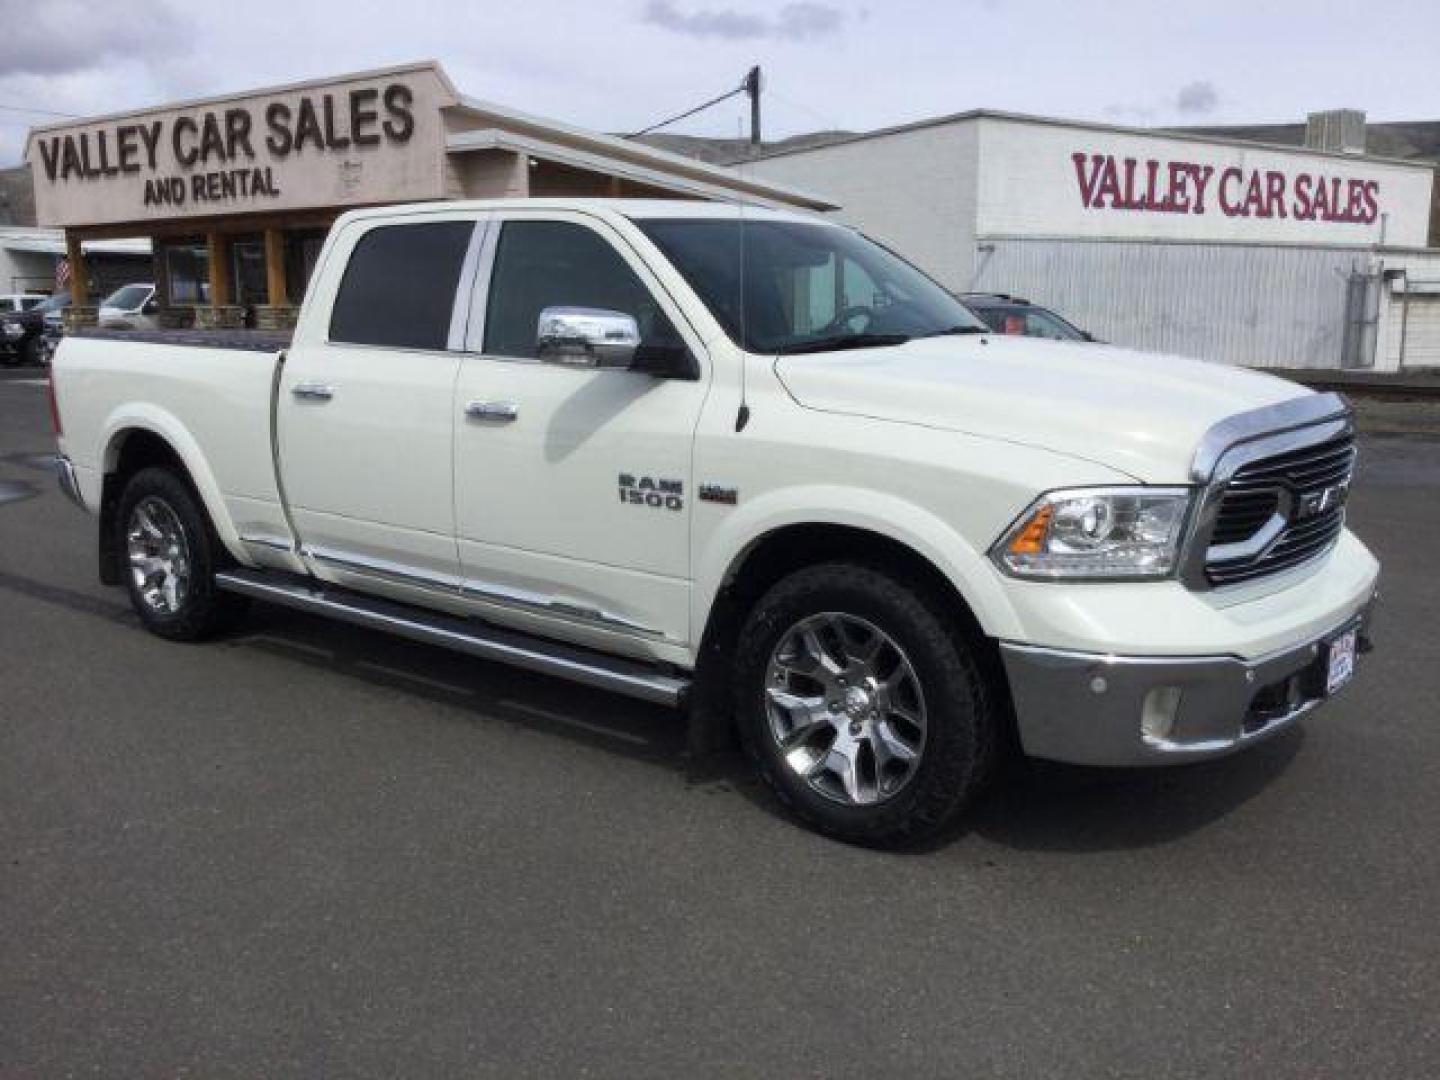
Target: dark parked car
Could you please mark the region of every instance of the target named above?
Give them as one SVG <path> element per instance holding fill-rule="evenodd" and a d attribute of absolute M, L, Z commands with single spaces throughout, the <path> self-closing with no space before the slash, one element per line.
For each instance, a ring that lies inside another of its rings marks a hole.
<path fill-rule="evenodd" d="M 1054 312 L 1023 298 L 1001 293 L 961 293 L 957 297 L 996 333 L 1031 336 L 1057 340 L 1080 341 L 1097 341 L 1093 335 L 1075 326 Z"/>
<path fill-rule="evenodd" d="M 70 303 L 69 291 L 55 293 L 25 310 L 0 312 L 0 364 L 7 366 L 22 364 L 36 365 L 48 363 L 63 333 L 63 313 Z"/>

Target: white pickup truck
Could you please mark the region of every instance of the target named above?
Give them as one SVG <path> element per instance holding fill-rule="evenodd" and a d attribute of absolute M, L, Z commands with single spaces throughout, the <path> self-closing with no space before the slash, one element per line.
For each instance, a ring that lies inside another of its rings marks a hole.
<path fill-rule="evenodd" d="M 330 232 L 293 337 L 99 333 L 65 338 L 52 369 L 62 487 L 99 519 L 100 577 L 126 586 L 143 624 L 165 638 L 198 639 L 226 624 L 246 598 L 284 604 L 689 710 L 697 744 L 712 744 L 732 723 L 765 779 L 801 819 L 830 834 L 873 843 L 899 842 L 943 827 L 975 795 L 1005 748 L 1069 762 L 1120 765 L 1181 763 L 1237 750 L 1278 732 L 1339 690 L 1365 648 L 1379 565 L 1343 524 L 1356 440 L 1345 400 L 1248 371 L 1113 348 L 995 336 L 941 288 L 897 256 L 847 228 L 800 214 L 680 201 L 532 200 L 423 205 L 346 213 Z"/>

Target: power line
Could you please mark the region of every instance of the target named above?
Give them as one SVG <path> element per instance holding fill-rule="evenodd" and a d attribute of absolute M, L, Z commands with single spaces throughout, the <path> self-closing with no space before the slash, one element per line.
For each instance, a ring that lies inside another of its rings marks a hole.
<path fill-rule="evenodd" d="M 79 119 L 78 114 L 71 114 L 52 110 L 0 104 L 0 110 L 11 112 L 29 113 L 68 119 Z"/>
<path fill-rule="evenodd" d="M 686 111 L 632 133 L 628 138 L 635 138 L 680 121 L 730 98 L 745 92 L 746 88 L 743 84 Z"/>
<path fill-rule="evenodd" d="M 772 87 L 766 87 L 769 96 L 810 115 L 828 127 L 835 130 L 844 130 L 844 125 L 835 117 L 821 112 L 801 102 L 780 93 Z"/>

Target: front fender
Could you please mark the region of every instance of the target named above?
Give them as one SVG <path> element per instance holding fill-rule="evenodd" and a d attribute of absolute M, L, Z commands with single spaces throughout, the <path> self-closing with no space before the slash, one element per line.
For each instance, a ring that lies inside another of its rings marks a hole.
<path fill-rule="evenodd" d="M 947 522 L 920 506 L 884 491 L 835 485 L 805 485 L 769 491 L 732 510 L 714 525 L 698 558 L 692 600 L 692 637 L 698 642 L 721 589 L 753 545 L 771 533 L 789 526 L 837 525 L 868 531 L 911 548 L 946 577 L 970 608 L 983 630 L 992 637 L 1014 637 L 1018 630 L 1017 618 L 1004 592 L 1003 582 L 987 558 Z"/>
<path fill-rule="evenodd" d="M 102 428 L 100 461 L 103 473 L 108 474 L 115 470 L 125 435 L 132 431 L 143 430 L 163 439 L 179 457 L 199 495 L 220 540 L 230 554 L 243 565 L 252 565 L 228 512 L 220 487 L 197 441 L 185 425 L 172 413 L 151 403 L 133 402 L 116 407 L 106 418 Z"/>

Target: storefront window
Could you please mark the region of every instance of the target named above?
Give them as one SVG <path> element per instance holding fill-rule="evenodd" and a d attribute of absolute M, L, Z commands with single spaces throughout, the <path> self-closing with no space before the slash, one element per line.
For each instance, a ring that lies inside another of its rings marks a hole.
<path fill-rule="evenodd" d="M 207 247 L 202 243 L 168 245 L 165 250 L 165 267 L 167 276 L 169 303 L 174 306 L 201 305 L 209 303 L 209 280 Z"/>
<path fill-rule="evenodd" d="M 265 258 L 263 240 L 258 237 L 248 237 L 232 242 L 232 271 L 235 290 L 235 302 L 246 307 L 268 304 L 268 298 Z"/>
<path fill-rule="evenodd" d="M 286 233 L 285 241 L 287 289 L 291 302 L 298 303 L 303 295 L 317 263 L 326 235 L 326 230 L 298 230 Z"/>

